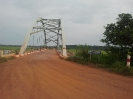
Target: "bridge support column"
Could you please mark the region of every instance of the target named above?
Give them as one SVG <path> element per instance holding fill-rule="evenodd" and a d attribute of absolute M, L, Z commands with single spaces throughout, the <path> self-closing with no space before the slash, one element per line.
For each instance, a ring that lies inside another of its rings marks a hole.
<path fill-rule="evenodd" d="M 27 33 L 27 34 L 21 47 L 20 50 L 19 54 L 23 54 L 27 47 L 28 42 L 33 29 L 39 19 L 40 18 L 36 19 L 32 25 L 31 26 L 28 32 Z"/>
<path fill-rule="evenodd" d="M 62 51 L 63 56 L 65 56 L 66 58 L 67 54 L 66 49 L 66 44 L 65 40 L 64 31 L 62 19 L 60 19 L 61 21 L 62 33 L 62 49 L 63 53 Z"/>

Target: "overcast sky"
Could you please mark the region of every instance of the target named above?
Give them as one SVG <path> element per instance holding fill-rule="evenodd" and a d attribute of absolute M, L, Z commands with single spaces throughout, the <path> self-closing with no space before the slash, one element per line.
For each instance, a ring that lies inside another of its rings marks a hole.
<path fill-rule="evenodd" d="M 62 18 L 64 25 L 65 36 L 67 45 L 79 44 L 98 45 L 106 45 L 100 42 L 100 39 L 104 38 L 103 37 L 103 32 L 106 30 L 102 27 L 110 23 L 115 23 L 118 16 L 118 14 L 125 13 L 129 13 L 133 15 L 133 0 L 7 0 L 0 0 L 0 44 L 13 44 L 15 45 L 19 44 L 23 44 L 22 43 L 27 32 L 33 22 L 36 18 L 40 17 L 48 19 L 57 19 Z"/>

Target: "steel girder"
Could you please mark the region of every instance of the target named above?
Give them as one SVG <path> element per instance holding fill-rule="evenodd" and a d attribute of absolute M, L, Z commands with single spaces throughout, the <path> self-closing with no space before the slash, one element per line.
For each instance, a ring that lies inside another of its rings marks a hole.
<path fill-rule="evenodd" d="M 47 49 L 47 43 L 51 42 L 51 41 L 57 44 L 57 49 L 59 49 L 60 45 L 60 40 L 61 42 L 62 48 L 62 52 L 63 56 L 67 56 L 66 51 L 66 46 L 64 33 L 63 29 L 62 20 L 60 19 L 49 19 L 37 18 L 33 23 L 30 28 L 29 31 L 28 31 L 23 43 L 20 50 L 19 54 L 20 54 L 24 53 L 27 47 L 29 39 L 31 35 L 42 31 L 44 32 L 44 43 L 45 43 L 44 45 Z M 49 36 L 49 33 L 53 33 L 52 37 L 50 34 Z M 39 23 L 39 27 L 38 25 Z"/>

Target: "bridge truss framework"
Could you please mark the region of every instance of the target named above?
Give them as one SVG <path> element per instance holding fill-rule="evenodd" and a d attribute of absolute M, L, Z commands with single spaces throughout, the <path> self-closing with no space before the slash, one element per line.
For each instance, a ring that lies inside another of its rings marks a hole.
<path fill-rule="evenodd" d="M 66 46 L 64 33 L 63 29 L 62 20 L 60 19 L 48 19 L 38 18 L 38 20 L 37 18 L 31 26 L 28 32 L 27 33 L 27 34 L 21 47 L 20 50 L 19 54 L 20 54 L 24 53 L 26 49 L 31 35 L 42 31 L 44 32 L 44 44 L 45 48 L 47 48 L 47 44 L 50 42 L 53 42 L 57 44 L 57 50 L 59 50 L 60 46 L 60 42 L 61 40 L 62 50 L 62 54 L 63 56 L 67 56 L 66 51 Z M 51 35 L 49 35 L 49 33 L 54 33 Z"/>

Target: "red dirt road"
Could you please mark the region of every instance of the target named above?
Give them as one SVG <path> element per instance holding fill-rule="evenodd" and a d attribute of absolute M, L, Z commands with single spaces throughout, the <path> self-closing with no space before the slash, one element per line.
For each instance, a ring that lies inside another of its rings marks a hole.
<path fill-rule="evenodd" d="M 119 75 L 109 73 L 105 71 L 81 65 L 63 60 L 59 58 L 55 50 L 46 50 L 45 52 L 41 52 L 22 57 L 14 60 L 9 61 L 5 63 L 0 64 L 0 99 L 133 99 L 133 78 L 124 77 Z"/>

